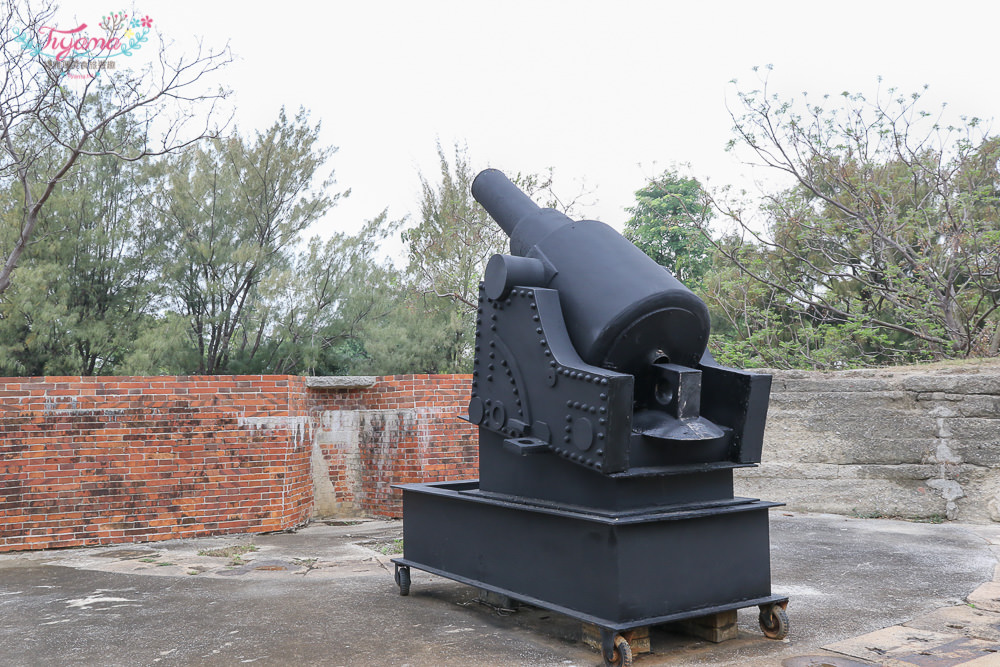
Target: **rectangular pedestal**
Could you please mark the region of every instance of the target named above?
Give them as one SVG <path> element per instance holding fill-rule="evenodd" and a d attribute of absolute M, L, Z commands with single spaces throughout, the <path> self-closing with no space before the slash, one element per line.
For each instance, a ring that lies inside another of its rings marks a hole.
<path fill-rule="evenodd" d="M 404 485 L 404 557 L 396 562 L 439 574 L 612 629 L 624 629 L 672 621 L 784 599 L 771 595 L 767 509 L 777 504 L 736 498 L 731 505 L 681 511 L 630 513 L 616 516 L 503 501 L 476 494 L 476 482 Z"/>

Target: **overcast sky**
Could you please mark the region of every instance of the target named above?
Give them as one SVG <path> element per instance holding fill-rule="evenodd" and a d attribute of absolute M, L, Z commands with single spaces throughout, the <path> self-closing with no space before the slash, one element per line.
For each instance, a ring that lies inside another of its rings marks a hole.
<path fill-rule="evenodd" d="M 634 193 L 651 176 L 676 163 L 690 163 L 692 174 L 713 185 L 746 184 L 747 171 L 725 148 L 732 124 L 727 107 L 736 104 L 732 79 L 754 85 L 753 65 L 773 65 L 769 87 L 782 93 L 838 94 L 844 90 L 875 94 L 878 78 L 907 92 L 929 84 L 929 105 L 947 101 L 953 111 L 993 119 L 1000 104 L 997 27 L 1000 10 L 994 2 L 802 2 L 637 2 L 455 1 L 249 2 L 150 0 L 135 4 L 134 15 L 150 15 L 163 37 L 185 45 L 196 34 L 215 46 L 228 41 L 238 60 L 227 69 L 224 82 L 234 90 L 235 122 L 244 131 L 269 125 L 283 104 L 292 113 L 302 105 L 323 123 L 323 141 L 340 149 L 331 161 L 339 186 L 353 191 L 315 230 L 353 230 L 386 207 L 394 219 L 418 211 L 420 173 L 436 179 L 438 141 L 450 155 L 456 142 L 467 146 L 475 168 L 492 166 L 511 172 L 537 172 L 554 167 L 556 193 L 575 194 L 584 187 L 592 192 L 585 213 L 620 228 Z M 97 24 L 108 3 L 79 0 L 65 3 L 57 16 Z"/>

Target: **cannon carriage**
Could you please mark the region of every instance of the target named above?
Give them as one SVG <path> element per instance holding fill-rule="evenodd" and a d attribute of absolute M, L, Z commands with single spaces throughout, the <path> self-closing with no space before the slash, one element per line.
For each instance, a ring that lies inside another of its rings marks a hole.
<path fill-rule="evenodd" d="M 733 496 L 733 470 L 760 462 L 771 376 L 722 367 L 706 350 L 710 327 L 707 306 L 673 276 L 610 227 L 597 221 L 575 221 L 557 211 L 539 207 L 497 170 L 485 170 L 474 181 L 471 192 L 510 237 L 510 254 L 491 257 L 480 287 L 472 387 L 467 418 L 479 427 L 479 480 L 403 485 L 404 556 L 395 560 L 400 593 L 408 594 L 412 567 L 577 618 L 598 628 L 606 664 L 625 663 L 629 648 L 621 633 L 638 628 L 759 605 L 765 635 L 782 638 L 787 632 L 786 597 L 771 593 L 767 511 L 780 504 Z"/>

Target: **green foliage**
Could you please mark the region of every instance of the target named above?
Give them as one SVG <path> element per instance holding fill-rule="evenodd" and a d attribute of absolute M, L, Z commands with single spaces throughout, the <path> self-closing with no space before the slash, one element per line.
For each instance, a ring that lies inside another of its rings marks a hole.
<path fill-rule="evenodd" d="M 353 236 L 338 233 L 325 240 L 315 236 L 287 268 L 271 272 L 261 285 L 261 297 L 239 337 L 232 361 L 233 372 L 303 373 L 313 375 L 342 374 L 362 360 L 365 351 L 360 339 L 366 322 L 379 322 L 391 307 L 387 293 L 395 279 L 395 271 L 377 258 L 380 242 L 398 228 L 399 223 L 388 221 L 384 211 Z"/>
<path fill-rule="evenodd" d="M 334 149 L 323 147 L 306 111 L 280 118 L 265 131 L 216 139 L 159 158 L 147 150 L 145 127 L 117 113 L 113 92 L 100 87 L 67 105 L 48 105 L 30 121 L 11 125 L 6 153 L 0 156 L 0 246 L 13 249 L 0 277 L 0 374 L 371 373 L 466 373 L 471 365 L 478 285 L 490 255 L 506 252 L 508 239 L 470 195 L 475 170 L 465 150 L 457 147 L 452 159 L 438 146 L 439 172 L 435 179 L 421 178 L 420 218 L 402 233 L 409 262 L 399 271 L 381 257 L 380 243 L 403 226 L 381 213 L 356 234 L 305 239 L 310 225 L 336 204 L 332 178 L 322 178 Z M 947 128 L 919 106 L 920 95 L 900 96 L 893 90 L 871 102 L 856 94 L 814 103 L 807 98 L 783 100 L 763 90 L 740 91 L 733 147 L 749 151 L 758 163 L 793 177 L 793 184 L 753 202 L 707 193 L 696 180 L 668 170 L 639 190 L 624 235 L 705 299 L 713 316 L 712 352 L 721 362 L 737 366 L 844 368 L 1000 353 L 1000 137 L 989 136 L 974 117 Z M 568 210 L 551 191 L 551 173 L 513 178 L 531 197 Z M 68 160 L 57 138 L 93 125 L 92 147 Z M 16 263 L 18 280 L 6 283 Z"/>
<path fill-rule="evenodd" d="M 762 164 L 795 177 L 794 186 L 767 196 L 759 207 L 713 201 L 740 232 L 715 243 L 725 267 L 706 282 L 706 292 L 715 309 L 722 313 L 734 337 L 716 343 L 722 357 L 775 366 L 841 367 L 903 363 L 935 358 L 997 353 L 1000 342 L 1000 223 L 998 212 L 1000 139 L 983 134 L 976 119 L 964 119 L 964 127 L 939 127 L 931 114 L 919 108 L 920 95 L 900 96 L 893 89 L 872 103 L 860 95 L 844 95 L 837 101 L 782 100 L 763 89 L 738 93 L 745 112 L 737 116 L 734 146 L 749 150 Z"/>
<path fill-rule="evenodd" d="M 196 368 L 199 361 L 197 350 L 190 345 L 188 336 L 189 324 L 186 318 L 176 313 L 167 312 L 157 317 L 149 319 L 133 342 L 132 349 L 125 357 L 120 367 L 114 369 L 114 374 L 135 375 L 172 375 L 189 373 L 191 368 Z"/>
<path fill-rule="evenodd" d="M 160 180 L 154 199 L 162 225 L 174 230 L 168 241 L 169 262 L 164 266 L 163 277 L 170 309 L 188 318 L 188 341 L 197 352 L 198 364 L 189 371 L 208 374 L 227 372 L 238 340 L 246 367 L 260 349 L 259 341 L 272 323 L 258 317 L 257 332 L 248 331 L 252 315 L 265 312 L 260 285 L 269 277 L 292 268 L 290 250 L 300 240 L 302 232 L 332 206 L 339 196 L 324 194 L 333 181 L 323 182 L 317 191 L 312 188 L 313 181 L 333 149 L 318 147 L 319 125 L 311 126 L 303 109 L 290 121 L 282 110 L 278 120 L 265 132 L 257 132 L 251 141 L 237 134 L 171 157 L 159 164 Z"/>
<path fill-rule="evenodd" d="M 301 239 L 309 224 L 331 207 L 339 195 L 330 195 L 331 180 L 312 186 L 332 150 L 317 146 L 319 125 L 311 125 L 303 110 L 293 120 L 282 114 L 272 127 L 249 138 L 238 135 L 143 164 L 101 155 L 80 163 L 54 190 L 39 220 L 39 239 L 23 257 L 17 280 L 0 300 L 0 374 L 39 374 L 338 373 L 367 358 L 360 337 L 364 324 L 380 319 L 396 304 L 384 291 L 397 277 L 379 258 L 379 242 L 399 228 L 382 213 L 355 235 L 335 234 L 327 239 Z M 0 238 L 18 233 L 17 188 L 11 183 L 0 216 Z"/>
<path fill-rule="evenodd" d="M 636 192 L 636 206 L 626 209 L 632 216 L 625 224 L 624 236 L 658 263 L 670 269 L 671 273 L 693 290 L 697 286 L 711 265 L 712 244 L 703 231 L 711 219 L 711 211 L 700 183 L 695 179 L 682 177 L 672 170 L 667 170 Z"/>
<path fill-rule="evenodd" d="M 402 233 L 409 259 L 405 272 L 392 283 L 392 305 L 386 316 L 369 322 L 363 335 L 365 357 L 351 366 L 355 371 L 383 374 L 418 373 L 458 373 L 471 371 L 479 284 L 489 258 L 495 254 L 507 252 L 508 238 L 471 195 L 471 184 L 479 170 L 472 168 L 466 150 L 456 147 L 452 163 L 438 145 L 439 181 L 433 182 L 421 175 L 422 195 L 419 222 Z M 512 180 L 531 197 L 545 195 L 547 206 L 567 208 L 576 204 L 575 198 L 564 205 L 551 191 L 551 175 L 517 174 Z"/>
<path fill-rule="evenodd" d="M 924 360 L 931 356 L 912 340 L 900 333 L 868 326 L 863 322 L 828 318 L 820 311 L 800 308 L 780 289 L 752 277 L 757 276 L 777 280 L 775 266 L 782 262 L 781 253 L 760 245 L 747 243 L 730 234 L 719 240 L 712 270 L 708 273 L 700 291 L 712 313 L 713 329 L 710 348 L 718 361 L 738 367 L 799 368 L 840 369 Z"/>
<path fill-rule="evenodd" d="M 390 351 L 383 345 L 378 368 L 398 368 L 398 372 L 465 372 L 471 368 L 474 316 L 478 298 L 478 285 L 489 257 L 505 251 L 508 238 L 471 196 L 471 185 L 476 173 L 470 165 L 466 151 L 456 148 L 452 166 L 439 145 L 440 182 L 433 184 L 421 175 L 422 196 L 419 224 L 402 232 L 409 256 L 406 294 L 396 307 L 395 320 L 385 324 L 387 333 L 394 332 L 410 339 L 402 345 L 410 352 L 404 356 L 402 350 Z M 377 339 L 371 342 L 373 347 L 379 345 Z"/>
<path fill-rule="evenodd" d="M 470 337 L 470 317 L 459 309 L 433 295 L 416 292 L 403 285 L 401 295 L 385 318 L 372 321 L 363 334 L 365 357 L 351 365 L 352 372 L 381 375 L 413 373 L 462 373 L 470 370 L 467 348 Z"/>
<path fill-rule="evenodd" d="M 439 145 L 440 183 L 434 185 L 421 175 L 422 195 L 419 223 L 402 234 L 410 256 L 408 269 L 415 290 L 451 301 L 459 311 L 471 313 L 477 308 L 478 284 L 490 256 L 505 251 L 508 238 L 471 195 L 471 185 L 476 173 L 471 167 L 465 151 L 456 148 L 453 167 Z"/>
<path fill-rule="evenodd" d="M 110 372 L 121 364 L 136 337 L 152 315 L 155 300 L 151 282 L 163 243 L 159 228 L 145 223 L 147 212 L 141 201 L 145 174 L 140 165 L 104 154 L 82 162 L 59 183 L 39 217 L 39 242 L 30 245 L 23 258 L 18 280 L 2 297 L 0 315 L 0 373 L 27 375 L 90 375 Z M 112 142 L 111 132 L 126 132 L 123 123 L 110 125 L 104 139 Z M 18 228 L 17 216 L 7 216 L 4 227 L 7 232 Z M 8 191 L 14 199 L 16 190 L 12 184 Z"/>

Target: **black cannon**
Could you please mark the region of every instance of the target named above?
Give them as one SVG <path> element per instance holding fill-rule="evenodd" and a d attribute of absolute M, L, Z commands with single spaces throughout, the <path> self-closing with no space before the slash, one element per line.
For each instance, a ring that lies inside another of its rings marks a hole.
<path fill-rule="evenodd" d="M 771 377 L 719 366 L 706 349 L 710 327 L 707 306 L 668 272 L 603 222 L 572 220 L 558 211 L 540 208 L 497 170 L 485 170 L 475 179 L 471 192 L 510 237 L 510 255 L 493 255 L 480 288 L 469 421 L 479 426 L 480 480 L 403 485 L 405 556 L 395 560 L 400 593 L 408 594 L 411 566 L 597 625 L 606 663 L 624 662 L 622 631 L 754 606 L 761 607 L 761 626 L 769 637 L 787 634 L 786 597 L 771 594 L 767 510 L 779 504 L 733 496 L 733 470 L 760 462 Z"/>

